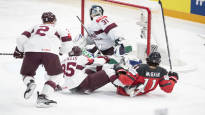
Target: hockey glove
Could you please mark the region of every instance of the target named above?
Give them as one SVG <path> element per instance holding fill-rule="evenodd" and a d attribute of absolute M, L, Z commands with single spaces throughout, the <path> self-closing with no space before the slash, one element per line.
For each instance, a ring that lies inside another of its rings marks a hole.
<path fill-rule="evenodd" d="M 17 58 L 22 59 L 24 55 L 24 52 L 20 52 L 16 46 L 13 56 L 15 58 Z"/>
<path fill-rule="evenodd" d="M 168 75 L 170 80 L 172 80 L 176 83 L 177 83 L 178 77 L 178 73 L 169 71 Z"/>

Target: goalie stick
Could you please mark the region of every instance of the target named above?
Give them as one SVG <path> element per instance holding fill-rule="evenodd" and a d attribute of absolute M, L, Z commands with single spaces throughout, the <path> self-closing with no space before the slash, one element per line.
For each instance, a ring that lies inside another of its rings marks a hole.
<path fill-rule="evenodd" d="M 77 18 L 80 22 L 83 27 L 87 33 L 89 37 L 91 37 L 96 36 L 94 32 L 94 35 L 91 35 L 86 28 L 79 17 L 77 16 L 76 15 Z M 100 53 L 103 57 L 104 55 L 103 54 L 96 44 L 94 40 L 93 40 L 95 45 L 97 49 Z"/>

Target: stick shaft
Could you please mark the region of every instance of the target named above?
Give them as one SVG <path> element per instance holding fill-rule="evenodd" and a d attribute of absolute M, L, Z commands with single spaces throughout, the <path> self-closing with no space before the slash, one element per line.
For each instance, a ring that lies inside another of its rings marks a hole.
<path fill-rule="evenodd" d="M 0 55 L 13 55 L 13 53 L 0 53 Z"/>
<path fill-rule="evenodd" d="M 164 13 L 161 1 L 159 0 L 159 3 L 161 7 L 162 13 L 163 22 L 165 34 L 167 47 L 168 53 L 169 62 L 170 66 L 170 70 L 172 70 L 171 56 L 170 55 L 169 45 L 167 33 L 166 26 L 165 22 Z"/>
<path fill-rule="evenodd" d="M 76 16 L 85 30 L 87 33 L 89 37 L 93 37 L 92 36 L 88 31 L 84 25 L 81 20 L 78 16 Z M 97 49 L 100 53 L 102 56 L 103 54 L 96 44 L 94 40 L 93 40 L 95 45 Z M 96 36 L 95 34 L 94 36 Z"/>

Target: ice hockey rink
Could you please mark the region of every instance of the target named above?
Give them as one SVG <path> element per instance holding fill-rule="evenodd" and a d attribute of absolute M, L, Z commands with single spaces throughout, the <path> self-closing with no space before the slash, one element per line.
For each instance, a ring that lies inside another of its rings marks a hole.
<path fill-rule="evenodd" d="M 205 78 L 204 74 L 205 70 L 205 25 L 188 21 L 176 19 L 169 17 L 165 17 L 167 26 L 167 30 L 169 41 L 174 43 L 174 47 L 180 50 L 180 55 L 184 62 L 195 66 L 193 70 L 179 73 L 179 80 L 171 94 L 166 94 L 158 88 L 158 89 L 146 95 L 132 98 L 118 95 L 115 92 L 115 88 L 110 84 L 107 85 L 94 92 L 93 94 L 89 95 L 64 94 L 56 93 L 52 95 L 53 99 L 57 101 L 58 103 L 56 107 L 48 108 L 36 108 L 35 104 L 37 96 L 36 92 L 29 100 L 24 100 L 23 93 L 26 87 L 24 85 L 21 77 L 19 73 L 22 61 L 23 60 L 15 59 L 11 56 L 0 56 L 0 75 L 1 73 L 0 82 L 0 115 L 15 115 L 19 114 L 30 115 L 194 115 L 205 115 Z M 80 24 L 76 17 L 77 13 L 80 9 L 78 6 L 78 0 L 46 0 L 0 0 L 0 52 L 12 53 L 16 45 L 16 37 L 22 33 L 26 29 L 31 27 L 36 24 L 41 23 L 41 19 L 40 18 L 43 11 L 52 11 L 57 17 L 57 25 L 60 27 L 65 27 L 69 29 L 73 37 L 80 33 Z M 38 84 L 36 91 L 41 90 L 45 77 L 44 79 L 45 70 L 40 66 L 35 77 Z M 115 15 L 105 11 L 107 15 Z M 170 53 L 174 55 L 175 51 Z"/>

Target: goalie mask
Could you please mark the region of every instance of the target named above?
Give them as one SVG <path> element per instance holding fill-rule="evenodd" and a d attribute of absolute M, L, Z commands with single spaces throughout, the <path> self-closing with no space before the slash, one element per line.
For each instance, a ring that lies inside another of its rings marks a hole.
<path fill-rule="evenodd" d="M 74 46 L 70 52 L 67 54 L 70 56 L 80 56 L 82 53 L 82 51 L 80 47 L 76 46 Z"/>
<path fill-rule="evenodd" d="M 98 5 L 93 5 L 90 10 L 90 17 L 92 21 L 94 17 L 97 16 L 102 16 L 104 11 L 102 7 Z"/>
<path fill-rule="evenodd" d="M 161 60 L 161 56 L 159 52 L 153 52 L 148 56 L 150 57 L 146 58 L 147 63 L 152 66 L 156 66 L 160 64 Z"/>
<path fill-rule="evenodd" d="M 43 23 L 48 23 L 46 22 L 54 23 L 56 20 L 56 16 L 51 12 L 44 12 L 42 15 L 41 20 L 42 18 Z"/>

